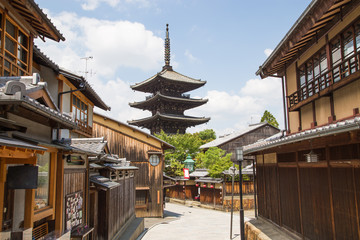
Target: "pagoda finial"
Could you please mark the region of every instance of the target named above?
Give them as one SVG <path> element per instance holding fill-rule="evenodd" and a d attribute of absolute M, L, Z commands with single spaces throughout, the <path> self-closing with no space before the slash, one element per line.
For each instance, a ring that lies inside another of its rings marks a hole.
<path fill-rule="evenodd" d="M 166 24 L 166 30 L 165 47 L 165 64 L 163 68 L 163 70 L 168 69 L 168 70 L 172 70 L 172 67 L 170 65 L 170 44 L 169 31 L 169 27 L 168 29 L 169 24 Z"/>

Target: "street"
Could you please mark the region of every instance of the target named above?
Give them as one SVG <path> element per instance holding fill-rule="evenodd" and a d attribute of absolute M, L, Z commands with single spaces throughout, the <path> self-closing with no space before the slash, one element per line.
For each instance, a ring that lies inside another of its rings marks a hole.
<path fill-rule="evenodd" d="M 163 219 L 145 219 L 145 227 L 149 227 L 148 232 L 144 235 L 143 240 L 170 240 L 168 239 L 185 240 L 192 239 L 221 240 L 230 239 L 230 229 L 231 213 L 208 209 L 183 205 L 174 203 L 166 203 L 166 206 Z M 233 226 L 233 234 L 232 239 L 240 239 L 239 235 L 240 231 L 239 212 L 234 213 Z M 245 222 L 254 217 L 254 210 L 250 211 L 245 211 Z"/>

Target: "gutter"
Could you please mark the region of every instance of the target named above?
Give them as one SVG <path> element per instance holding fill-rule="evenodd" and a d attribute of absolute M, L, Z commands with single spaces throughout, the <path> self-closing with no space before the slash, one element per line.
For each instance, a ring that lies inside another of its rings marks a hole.
<path fill-rule="evenodd" d="M 336 125 L 340 125 L 330 129 L 331 125 L 326 126 L 321 128 L 324 128 L 324 130 L 317 129 L 309 130 L 295 134 L 296 135 L 291 135 L 279 140 L 274 140 L 273 143 L 269 143 L 269 144 L 244 150 L 244 154 L 248 154 L 256 152 L 262 150 L 264 150 L 276 147 L 290 143 L 293 143 L 312 139 L 320 137 L 323 137 L 340 133 L 348 132 L 358 130 L 360 129 L 360 117 L 356 117 L 355 119 L 354 117 L 354 123 L 351 123 L 347 125 L 346 124 L 349 120 L 337 123 Z"/>

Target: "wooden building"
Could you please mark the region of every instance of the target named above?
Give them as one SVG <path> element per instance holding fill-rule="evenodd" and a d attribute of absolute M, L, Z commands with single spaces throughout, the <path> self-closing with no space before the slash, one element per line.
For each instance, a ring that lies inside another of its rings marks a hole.
<path fill-rule="evenodd" d="M 281 77 L 283 82 L 286 111 L 285 113 L 288 135 L 284 137 L 244 147 L 244 154 L 256 156 L 257 166 L 257 178 L 259 215 L 277 225 L 305 239 L 360 239 L 360 164 L 360 133 L 359 129 L 360 83 L 360 1 L 354 0 L 313 0 L 269 57 L 262 65 L 257 73 L 263 78 L 273 76 Z"/>
<path fill-rule="evenodd" d="M 164 150 L 169 149 L 174 149 L 173 146 L 149 134 L 123 123 L 105 116 L 95 113 L 94 116 L 93 133 L 94 137 L 102 136 L 108 141 L 108 145 L 110 152 L 117 155 L 121 158 L 125 158 L 130 161 L 131 165 L 139 168 L 135 176 L 136 196 L 136 217 L 163 217 L 163 188 Z"/>
<path fill-rule="evenodd" d="M 106 142 L 103 137 L 100 138 L 76 138 L 69 139 L 72 147 L 89 152 L 95 152 L 89 158 L 90 164 L 89 177 L 90 175 L 89 204 L 89 227 L 93 228 L 92 238 L 100 240 L 117 239 L 121 238 L 129 225 L 131 224 L 133 228 L 131 235 L 136 238 L 144 229 L 143 219 L 135 219 L 135 184 L 134 177 L 137 167 L 130 166 L 128 161 L 119 158 L 115 155 L 110 153 Z"/>
<path fill-rule="evenodd" d="M 139 91 L 153 94 L 145 98 L 146 100 L 139 102 L 130 103 L 131 108 L 132 107 L 150 111 L 152 115 L 151 117 L 136 120 L 128 121 L 129 124 L 149 129 L 152 134 L 161 132 L 161 130 L 168 134 L 185 133 L 187 128 L 208 122 L 211 118 L 199 117 L 193 117 L 184 115 L 184 111 L 203 105 L 209 100 L 205 99 L 198 99 L 190 98 L 190 94 L 183 94 L 185 93 L 203 86 L 206 82 L 188 77 L 173 70 L 170 64 L 170 42 L 168 28 L 168 24 L 166 29 L 165 50 L 165 64 L 163 67 L 162 71 L 142 82 L 131 86 L 133 90 Z"/>
<path fill-rule="evenodd" d="M 244 146 L 255 142 L 259 140 L 264 139 L 279 133 L 280 131 L 279 129 L 266 122 L 262 122 L 264 123 L 252 124 L 246 128 L 241 131 L 235 132 L 227 135 L 221 136 L 214 140 L 201 146 L 200 145 L 200 149 L 205 151 L 211 147 L 217 147 L 227 151 L 225 153 L 233 153 L 231 157 L 231 161 L 236 161 L 235 156 L 235 149 L 238 147 Z"/>

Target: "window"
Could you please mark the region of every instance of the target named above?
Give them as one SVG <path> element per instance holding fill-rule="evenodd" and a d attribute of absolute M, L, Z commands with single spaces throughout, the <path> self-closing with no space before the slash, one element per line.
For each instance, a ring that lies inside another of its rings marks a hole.
<path fill-rule="evenodd" d="M 301 91 L 300 97 L 303 100 L 313 95 L 318 92 L 319 92 L 319 88 L 323 89 L 324 82 L 325 78 L 324 73 L 328 70 L 327 65 L 327 61 L 325 48 L 323 48 L 311 58 L 306 62 L 298 68 L 299 80 L 299 84 Z"/>
<path fill-rule="evenodd" d="M 160 159 L 159 155 L 154 154 L 150 156 L 149 161 L 152 166 L 157 166 L 159 164 L 160 160 Z"/>
<path fill-rule="evenodd" d="M 46 152 L 42 155 L 38 154 L 37 156 L 38 174 L 38 187 L 35 191 L 35 204 L 34 209 L 37 210 L 41 209 L 49 205 L 49 195 L 50 173 L 50 152 Z"/>
<path fill-rule="evenodd" d="M 88 105 L 81 100 L 75 95 L 72 95 L 72 109 L 73 117 L 74 115 L 76 122 L 81 126 L 79 127 L 87 128 L 88 126 Z"/>
<path fill-rule="evenodd" d="M 5 18 L 5 32 L 4 36 L 5 48 L 1 53 L 4 57 L 3 73 L 4 76 L 17 76 L 24 75 L 28 74 L 29 70 L 29 53 L 28 55 L 29 47 L 29 39 L 28 35 L 13 22 L 9 18 Z M 3 17 L 1 14 L 0 20 L 3 21 Z"/>

